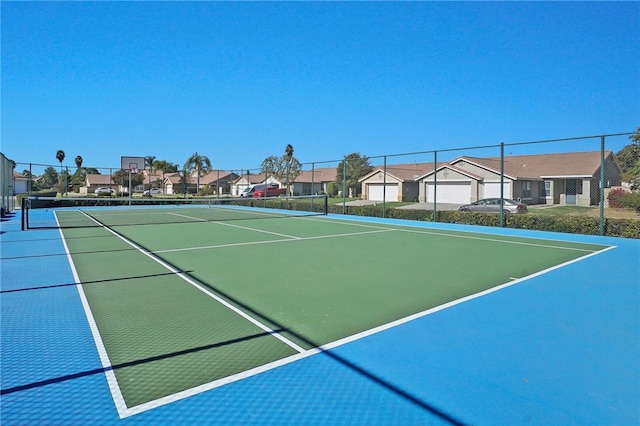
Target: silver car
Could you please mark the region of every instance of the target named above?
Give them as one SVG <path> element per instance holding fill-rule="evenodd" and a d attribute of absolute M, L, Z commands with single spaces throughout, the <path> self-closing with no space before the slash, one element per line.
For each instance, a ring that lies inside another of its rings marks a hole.
<path fill-rule="evenodd" d="M 488 198 L 479 200 L 473 203 L 464 205 L 459 208 L 460 211 L 485 212 L 500 213 L 500 198 Z M 511 199 L 504 199 L 504 213 L 528 213 L 527 205 L 521 202 Z"/>
<path fill-rule="evenodd" d="M 98 195 L 116 195 L 117 193 L 118 192 L 114 189 L 109 187 L 99 187 L 93 192 Z"/>

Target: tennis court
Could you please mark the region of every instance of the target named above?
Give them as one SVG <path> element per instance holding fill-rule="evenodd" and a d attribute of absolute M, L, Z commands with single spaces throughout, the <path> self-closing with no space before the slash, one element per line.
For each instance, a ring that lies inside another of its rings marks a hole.
<path fill-rule="evenodd" d="M 19 232 L 18 216 L 3 224 L 2 257 L 2 417 L 9 425 L 35 422 L 114 424 L 124 422 L 241 424 L 256 423 L 430 424 L 537 423 L 624 423 L 638 420 L 639 379 L 638 242 L 629 240 L 327 215 L 320 209 L 305 211 L 219 203 L 177 203 L 31 209 L 29 221 L 33 230 Z"/>

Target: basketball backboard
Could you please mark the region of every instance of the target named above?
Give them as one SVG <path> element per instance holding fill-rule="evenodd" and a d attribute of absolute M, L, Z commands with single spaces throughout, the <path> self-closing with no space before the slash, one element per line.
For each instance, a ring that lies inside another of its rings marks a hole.
<path fill-rule="evenodd" d="M 121 170 L 128 170 L 136 173 L 145 168 L 145 161 L 144 157 L 122 156 L 121 159 Z"/>

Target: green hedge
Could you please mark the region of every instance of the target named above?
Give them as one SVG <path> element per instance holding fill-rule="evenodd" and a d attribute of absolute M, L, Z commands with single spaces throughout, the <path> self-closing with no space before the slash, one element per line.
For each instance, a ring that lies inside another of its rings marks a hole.
<path fill-rule="evenodd" d="M 504 215 L 505 227 L 510 228 L 592 235 L 600 235 L 600 219 L 584 216 L 568 216 L 518 215 L 508 215 Z M 493 214 L 455 211 L 437 211 L 438 222 L 500 227 L 500 214 Z M 640 239 L 640 219 L 615 219 L 605 218 L 604 229 L 604 235 L 617 237 L 636 238 Z M 427 221 L 433 221 L 433 211 L 391 208 L 387 207 L 385 211 L 385 217 L 396 219 Z M 344 213 L 350 215 L 374 217 L 383 217 L 383 211 L 382 206 L 365 205 L 367 206 L 345 206 Z M 329 207 L 329 213 L 343 214 L 343 205 L 334 205 Z"/>

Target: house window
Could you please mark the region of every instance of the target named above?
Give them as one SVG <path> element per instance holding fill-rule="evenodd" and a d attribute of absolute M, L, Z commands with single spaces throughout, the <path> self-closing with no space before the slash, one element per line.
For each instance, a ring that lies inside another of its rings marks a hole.
<path fill-rule="evenodd" d="M 531 182 L 529 181 L 522 181 L 522 198 L 531 198 Z"/>
<path fill-rule="evenodd" d="M 551 181 L 543 181 L 545 182 L 540 182 L 540 188 L 539 186 L 540 196 L 542 197 L 546 197 L 550 196 L 551 192 Z"/>

